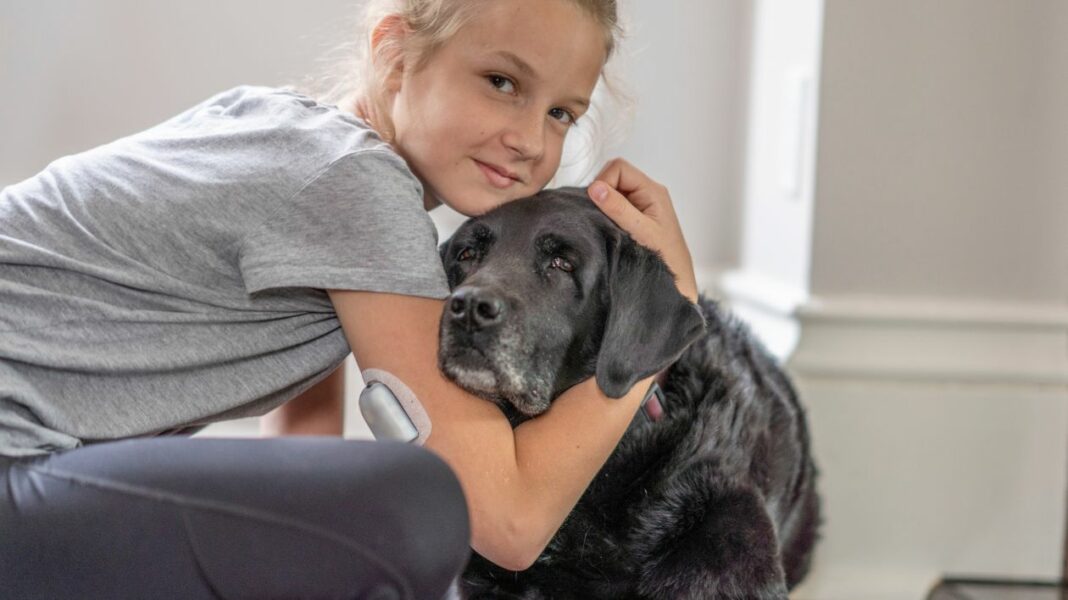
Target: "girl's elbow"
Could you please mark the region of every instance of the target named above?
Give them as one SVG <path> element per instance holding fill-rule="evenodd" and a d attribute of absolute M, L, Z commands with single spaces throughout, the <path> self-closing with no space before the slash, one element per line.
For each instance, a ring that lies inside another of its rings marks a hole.
<path fill-rule="evenodd" d="M 530 568 L 535 562 L 540 555 L 542 549 L 533 550 L 527 547 L 517 547 L 493 557 L 483 557 L 503 569 L 511 571 L 524 571 Z"/>
<path fill-rule="evenodd" d="M 545 548 L 544 544 L 533 543 L 529 539 L 523 543 L 517 544 L 509 556 L 503 558 L 503 563 L 497 563 L 503 568 L 514 571 L 524 571 L 532 567 Z"/>
<path fill-rule="evenodd" d="M 506 523 L 487 531 L 481 537 L 474 532 L 472 544 L 482 557 L 502 568 L 513 571 L 523 571 L 531 567 L 543 551 L 549 539 L 533 527 L 532 519 L 526 521 L 509 519 Z"/>

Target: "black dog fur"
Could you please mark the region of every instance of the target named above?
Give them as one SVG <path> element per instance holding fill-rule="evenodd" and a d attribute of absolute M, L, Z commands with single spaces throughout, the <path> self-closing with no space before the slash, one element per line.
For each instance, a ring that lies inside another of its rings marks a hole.
<path fill-rule="evenodd" d="M 440 249 L 453 294 L 442 318 L 439 362 L 443 372 L 463 387 L 499 404 L 514 425 L 547 410 L 553 397 L 591 375 L 608 397 L 621 397 L 637 381 L 666 368 L 664 416 L 655 422 L 638 413 L 609 459 L 534 565 L 521 573 L 504 570 L 474 553 L 463 575 L 460 592 L 470 600 L 497 598 L 532 600 L 597 599 L 783 598 L 807 573 L 820 519 L 805 413 L 788 378 L 744 326 L 703 298 L 697 308 L 678 293 L 669 270 L 656 254 L 640 246 L 602 214 L 579 188 L 564 188 L 513 202 L 467 222 Z"/>

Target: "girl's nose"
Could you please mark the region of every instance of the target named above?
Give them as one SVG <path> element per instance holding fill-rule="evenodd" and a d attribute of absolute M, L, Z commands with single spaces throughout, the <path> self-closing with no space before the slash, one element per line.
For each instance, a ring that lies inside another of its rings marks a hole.
<path fill-rule="evenodd" d="M 539 158 L 544 151 L 545 122 L 548 117 L 542 114 L 535 115 L 525 114 L 513 121 L 505 132 L 502 139 L 503 143 L 516 154 L 517 159 L 526 160 Z"/>

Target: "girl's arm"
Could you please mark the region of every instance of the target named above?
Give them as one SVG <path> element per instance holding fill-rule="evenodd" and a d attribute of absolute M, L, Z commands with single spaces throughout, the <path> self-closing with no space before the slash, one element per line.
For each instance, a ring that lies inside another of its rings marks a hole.
<path fill-rule="evenodd" d="M 330 291 L 330 296 L 360 368 L 380 368 L 395 374 L 411 388 L 427 411 L 434 428 L 425 445 L 440 455 L 456 472 L 467 498 L 472 528 L 472 547 L 486 558 L 503 567 L 518 570 L 528 568 L 541 553 L 624 434 L 653 378 L 637 382 L 625 397 L 613 400 L 603 395 L 592 377 L 564 392 L 543 415 L 523 423 L 513 431 L 501 411 L 491 403 L 467 393 L 444 378 L 437 367 L 438 331 L 444 301 L 375 292 Z M 692 261 L 667 189 L 625 161 L 618 158 L 608 163 L 589 190 L 600 208 L 640 243 L 659 252 L 671 269 L 680 292 L 695 302 L 698 296 Z"/>
<path fill-rule="evenodd" d="M 621 400 L 604 397 L 592 377 L 563 393 L 546 413 L 513 429 L 498 407 L 465 391 L 443 377 L 437 367 L 438 331 L 444 301 L 376 292 L 330 291 L 330 296 L 360 368 L 382 368 L 403 380 L 424 405 L 433 427 L 425 445 L 449 463 L 462 485 L 470 512 L 473 548 L 493 563 L 516 571 L 529 567 L 545 547 L 623 435 L 652 379 L 639 382 Z"/>
<path fill-rule="evenodd" d="M 289 435 L 328 435 L 339 436 L 343 435 L 344 411 L 344 367 L 340 366 L 330 375 L 303 393 L 261 417 L 260 422 L 260 435 L 266 437 Z"/>

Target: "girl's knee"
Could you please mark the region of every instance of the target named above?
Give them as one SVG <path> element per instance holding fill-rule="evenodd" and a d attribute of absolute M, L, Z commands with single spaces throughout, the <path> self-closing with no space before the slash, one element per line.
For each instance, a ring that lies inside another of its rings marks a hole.
<path fill-rule="evenodd" d="M 405 474 L 410 480 L 410 485 L 406 487 L 412 495 L 406 502 L 412 509 L 421 513 L 429 513 L 431 521 L 437 525 L 435 529 L 441 543 L 459 546 L 466 550 L 469 545 L 469 520 L 468 509 L 461 485 L 456 475 L 446 462 L 433 452 L 424 448 L 409 446 L 412 452 L 405 469 Z"/>
<path fill-rule="evenodd" d="M 437 455 L 424 448 L 409 446 L 400 452 L 403 456 L 403 471 L 406 484 L 397 488 L 394 509 L 400 511 L 402 520 L 408 524 L 409 540 L 402 545 L 407 548 L 404 558 L 415 580 L 430 581 L 446 585 L 461 572 L 470 555 L 470 526 L 467 505 L 460 483 L 452 469 Z"/>

